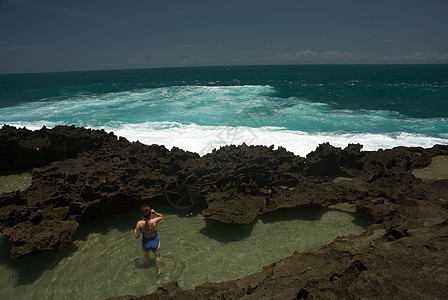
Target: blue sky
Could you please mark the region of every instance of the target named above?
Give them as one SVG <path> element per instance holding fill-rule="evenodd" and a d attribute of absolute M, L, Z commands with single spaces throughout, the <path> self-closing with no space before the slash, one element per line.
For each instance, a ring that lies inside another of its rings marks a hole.
<path fill-rule="evenodd" d="M 257 0 L 222 1 L 166 0 L 162 1 L 142 0 L 125 1 L 107 0 L 76 1 L 56 0 L 0 0 L 0 73 L 14 73 L 139 68 L 220 65 L 284 64 L 393 63 L 448 63 L 448 0 L 357 0 L 271 1 Z"/>

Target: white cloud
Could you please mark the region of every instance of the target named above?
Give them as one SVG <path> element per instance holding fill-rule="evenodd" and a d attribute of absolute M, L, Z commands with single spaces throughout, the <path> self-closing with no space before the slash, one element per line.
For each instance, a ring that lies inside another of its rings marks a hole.
<path fill-rule="evenodd" d="M 305 50 L 305 51 L 296 52 L 294 56 L 297 57 L 301 57 L 305 56 L 306 57 L 313 56 L 317 56 L 320 54 L 317 52 L 309 50 Z"/>
<path fill-rule="evenodd" d="M 341 51 L 329 50 L 331 51 L 321 52 L 321 56 L 324 58 L 347 59 L 358 59 L 364 57 L 364 56 L 357 52 L 351 52 Z"/>
<path fill-rule="evenodd" d="M 389 56 L 383 57 L 383 60 L 389 61 L 393 60 L 400 61 L 447 61 L 448 59 L 448 53 L 441 53 L 437 51 L 434 51 L 430 52 L 424 52 L 406 53 L 396 54 L 392 56 Z"/>
<path fill-rule="evenodd" d="M 335 50 L 321 51 L 320 52 L 307 49 L 307 50 L 300 51 L 292 54 L 287 52 L 277 55 L 277 58 L 282 59 L 290 60 L 309 59 L 332 60 L 358 60 L 366 57 L 367 56 L 358 52 L 352 52 Z"/>

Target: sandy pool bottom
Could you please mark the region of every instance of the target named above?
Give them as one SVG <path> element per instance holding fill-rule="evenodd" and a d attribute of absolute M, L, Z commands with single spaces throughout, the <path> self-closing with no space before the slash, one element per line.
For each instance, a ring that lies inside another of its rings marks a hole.
<path fill-rule="evenodd" d="M 11 172 L 7 173 L 0 173 L 0 193 L 8 193 L 17 190 L 24 190 L 30 186 L 32 180 L 32 176 L 31 172 Z"/>
<path fill-rule="evenodd" d="M 432 160 L 431 164 L 424 168 L 417 169 L 413 170 L 414 177 L 415 176 L 421 178 L 428 181 L 435 180 L 448 179 L 448 156 L 437 156 L 432 158 Z"/>

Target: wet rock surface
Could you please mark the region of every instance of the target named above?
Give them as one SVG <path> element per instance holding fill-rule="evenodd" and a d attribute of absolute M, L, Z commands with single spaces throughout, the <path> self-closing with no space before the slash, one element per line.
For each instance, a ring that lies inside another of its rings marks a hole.
<path fill-rule="evenodd" d="M 362 145 L 350 145 L 343 150 L 324 143 L 304 158 L 280 148 L 257 146 L 227 146 L 204 156 L 174 148 L 170 151 L 162 146 L 133 143 L 107 132 L 64 126 L 34 131 L 5 126 L 0 131 L 1 172 L 33 168 L 32 184 L 28 189 L 0 195 L 0 231 L 12 241 L 11 257 L 16 258 L 41 251 L 62 249 L 70 244 L 72 235 L 80 225 L 95 218 L 133 209 L 144 203 L 158 204 L 165 201 L 164 186 L 176 179 L 201 188 L 203 211 L 205 217 L 226 223 L 247 224 L 263 213 L 291 207 L 326 207 L 339 203 L 348 203 L 356 207 L 356 211 L 374 222 L 362 235 L 337 238 L 332 243 L 298 253 L 266 267 L 260 272 L 237 280 L 220 283 L 205 283 L 192 290 L 183 290 L 174 282 L 163 285 L 158 290 L 142 299 L 202 299 L 217 298 L 226 299 L 253 298 L 293 299 L 334 298 L 443 298 L 448 292 L 448 180 L 424 181 L 411 175 L 413 169 L 429 165 L 433 156 L 448 155 L 448 146 L 437 145 L 429 149 L 398 147 L 390 150 L 362 151 Z M 126 296 L 121 299 L 139 299 L 134 296 Z"/>

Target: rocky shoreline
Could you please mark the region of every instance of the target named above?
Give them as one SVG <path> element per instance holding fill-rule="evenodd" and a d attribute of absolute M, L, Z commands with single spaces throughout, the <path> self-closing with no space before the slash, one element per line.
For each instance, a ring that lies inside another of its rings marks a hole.
<path fill-rule="evenodd" d="M 28 189 L 0 195 L 0 232 L 12 242 L 11 257 L 16 258 L 48 250 L 59 250 L 69 246 L 73 235 L 79 226 L 95 218 L 134 209 L 144 203 L 155 204 L 165 202 L 164 189 L 168 181 L 188 179 L 189 183 L 201 189 L 203 216 L 226 223 L 247 224 L 262 214 L 284 208 L 299 207 L 326 207 L 339 203 L 350 203 L 358 213 L 370 219 L 374 223 L 361 235 L 338 238 L 329 244 L 298 253 L 264 268 L 261 272 L 233 281 L 218 283 L 205 283 L 192 290 L 183 290 L 174 282 L 165 284 L 152 294 L 144 297 L 126 296 L 119 299 L 210 299 L 268 298 L 277 299 L 336 298 L 415 298 L 442 299 L 448 292 L 448 180 L 425 181 L 412 175 L 412 170 L 429 165 L 433 156 L 448 155 L 448 145 L 437 145 L 429 149 L 398 147 L 390 150 L 362 151 L 362 145 L 352 144 L 343 150 L 324 143 L 304 158 L 280 148 L 257 146 L 227 146 L 203 156 L 176 148 L 169 150 L 162 146 L 133 143 L 107 132 L 66 126 L 31 131 L 4 125 L 0 131 L 0 171 L 7 172 L 32 168 L 32 184 Z"/>

